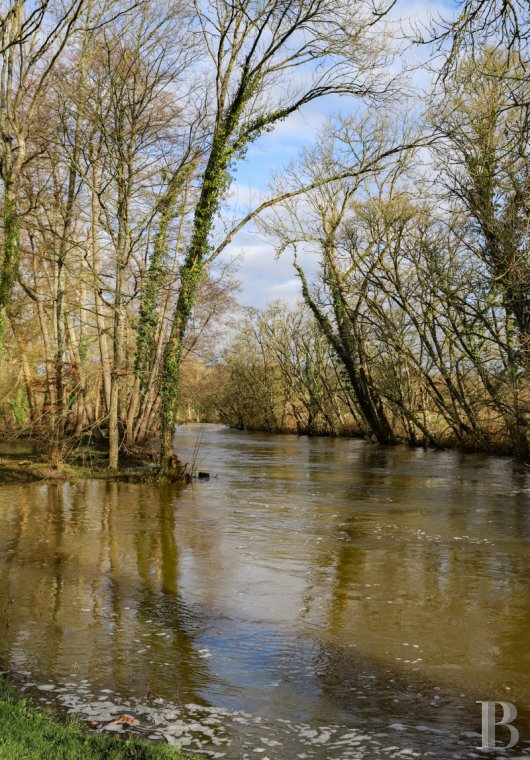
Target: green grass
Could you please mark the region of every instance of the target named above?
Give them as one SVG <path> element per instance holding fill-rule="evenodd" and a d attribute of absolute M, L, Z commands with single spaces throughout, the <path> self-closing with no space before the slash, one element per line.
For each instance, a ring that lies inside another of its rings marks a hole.
<path fill-rule="evenodd" d="M 17 699 L 10 686 L 0 680 L 0 760 L 185 760 L 185 755 L 166 744 L 156 745 L 137 739 L 126 740 L 119 737 L 102 735 L 88 734 L 80 720 L 73 719 L 65 723 L 60 721 L 48 710 L 40 710 L 33 707 L 25 700 Z"/>

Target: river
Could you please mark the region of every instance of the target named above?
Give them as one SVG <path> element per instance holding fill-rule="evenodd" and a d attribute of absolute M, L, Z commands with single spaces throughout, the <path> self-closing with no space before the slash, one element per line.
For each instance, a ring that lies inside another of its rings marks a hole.
<path fill-rule="evenodd" d="M 0 489 L 0 666 L 37 700 L 106 724 L 124 712 L 134 715 L 150 733 L 196 753 L 233 760 L 352 760 L 386 758 L 480 758 L 480 700 L 507 700 L 518 706 L 521 741 L 510 753 L 488 753 L 487 757 L 530 757 L 530 474 L 508 459 L 372 445 L 363 441 L 244 433 L 217 426 L 180 427 L 176 445 L 181 456 L 212 475 L 185 488 L 97 481 L 68 484 L 3 485 Z"/>

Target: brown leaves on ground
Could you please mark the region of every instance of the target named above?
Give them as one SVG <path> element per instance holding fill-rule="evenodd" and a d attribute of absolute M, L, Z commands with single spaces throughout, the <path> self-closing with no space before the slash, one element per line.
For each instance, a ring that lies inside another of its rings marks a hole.
<path fill-rule="evenodd" d="M 139 725 L 139 721 L 131 716 L 125 714 L 120 716 L 116 719 L 110 722 L 113 724 L 134 725 Z"/>

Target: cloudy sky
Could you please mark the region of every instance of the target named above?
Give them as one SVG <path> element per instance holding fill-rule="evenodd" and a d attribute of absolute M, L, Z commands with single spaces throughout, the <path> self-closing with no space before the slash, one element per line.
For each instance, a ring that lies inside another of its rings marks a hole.
<path fill-rule="evenodd" d="M 311 143 L 328 116 L 356 107 L 351 100 L 347 103 L 336 98 L 328 98 L 308 105 L 301 111 L 278 125 L 272 133 L 265 135 L 250 147 L 245 159 L 238 164 L 227 208 L 230 213 L 236 213 L 236 209 L 247 211 L 258 203 L 265 193 L 271 177 L 280 172 L 282 167 L 296 159 L 302 146 Z M 247 228 L 236 237 L 224 256 L 238 257 L 238 279 L 241 283 L 240 301 L 243 305 L 263 307 L 276 298 L 294 303 L 300 295 L 300 284 L 294 274 L 289 253 L 276 261 L 272 246 L 251 227 Z M 416 2 L 412 0 L 398 0 L 391 14 L 396 23 L 408 23 L 412 20 L 426 22 L 431 15 L 437 16 L 441 11 L 446 18 L 454 4 L 451 0 L 438 0 L 434 2 Z M 406 52 L 407 61 L 418 63 L 427 53 L 426 49 L 416 50 Z M 417 89 L 425 85 L 425 76 L 418 72 L 413 81 Z M 309 269 L 314 268 L 309 261 Z"/>

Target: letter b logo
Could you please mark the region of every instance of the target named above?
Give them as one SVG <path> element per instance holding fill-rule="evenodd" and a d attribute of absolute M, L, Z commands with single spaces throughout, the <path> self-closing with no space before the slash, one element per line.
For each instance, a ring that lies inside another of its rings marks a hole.
<path fill-rule="evenodd" d="M 495 738 L 496 730 L 496 726 L 506 726 L 510 733 L 510 742 L 504 746 L 504 749 L 509 749 L 515 746 L 519 740 L 519 731 L 511 724 L 517 716 L 517 708 L 511 703 L 503 701 L 477 701 L 477 703 L 482 705 L 482 742 L 481 749 L 495 749 L 496 743 Z M 496 722 L 496 705 L 500 705 L 503 710 L 502 718 Z"/>

